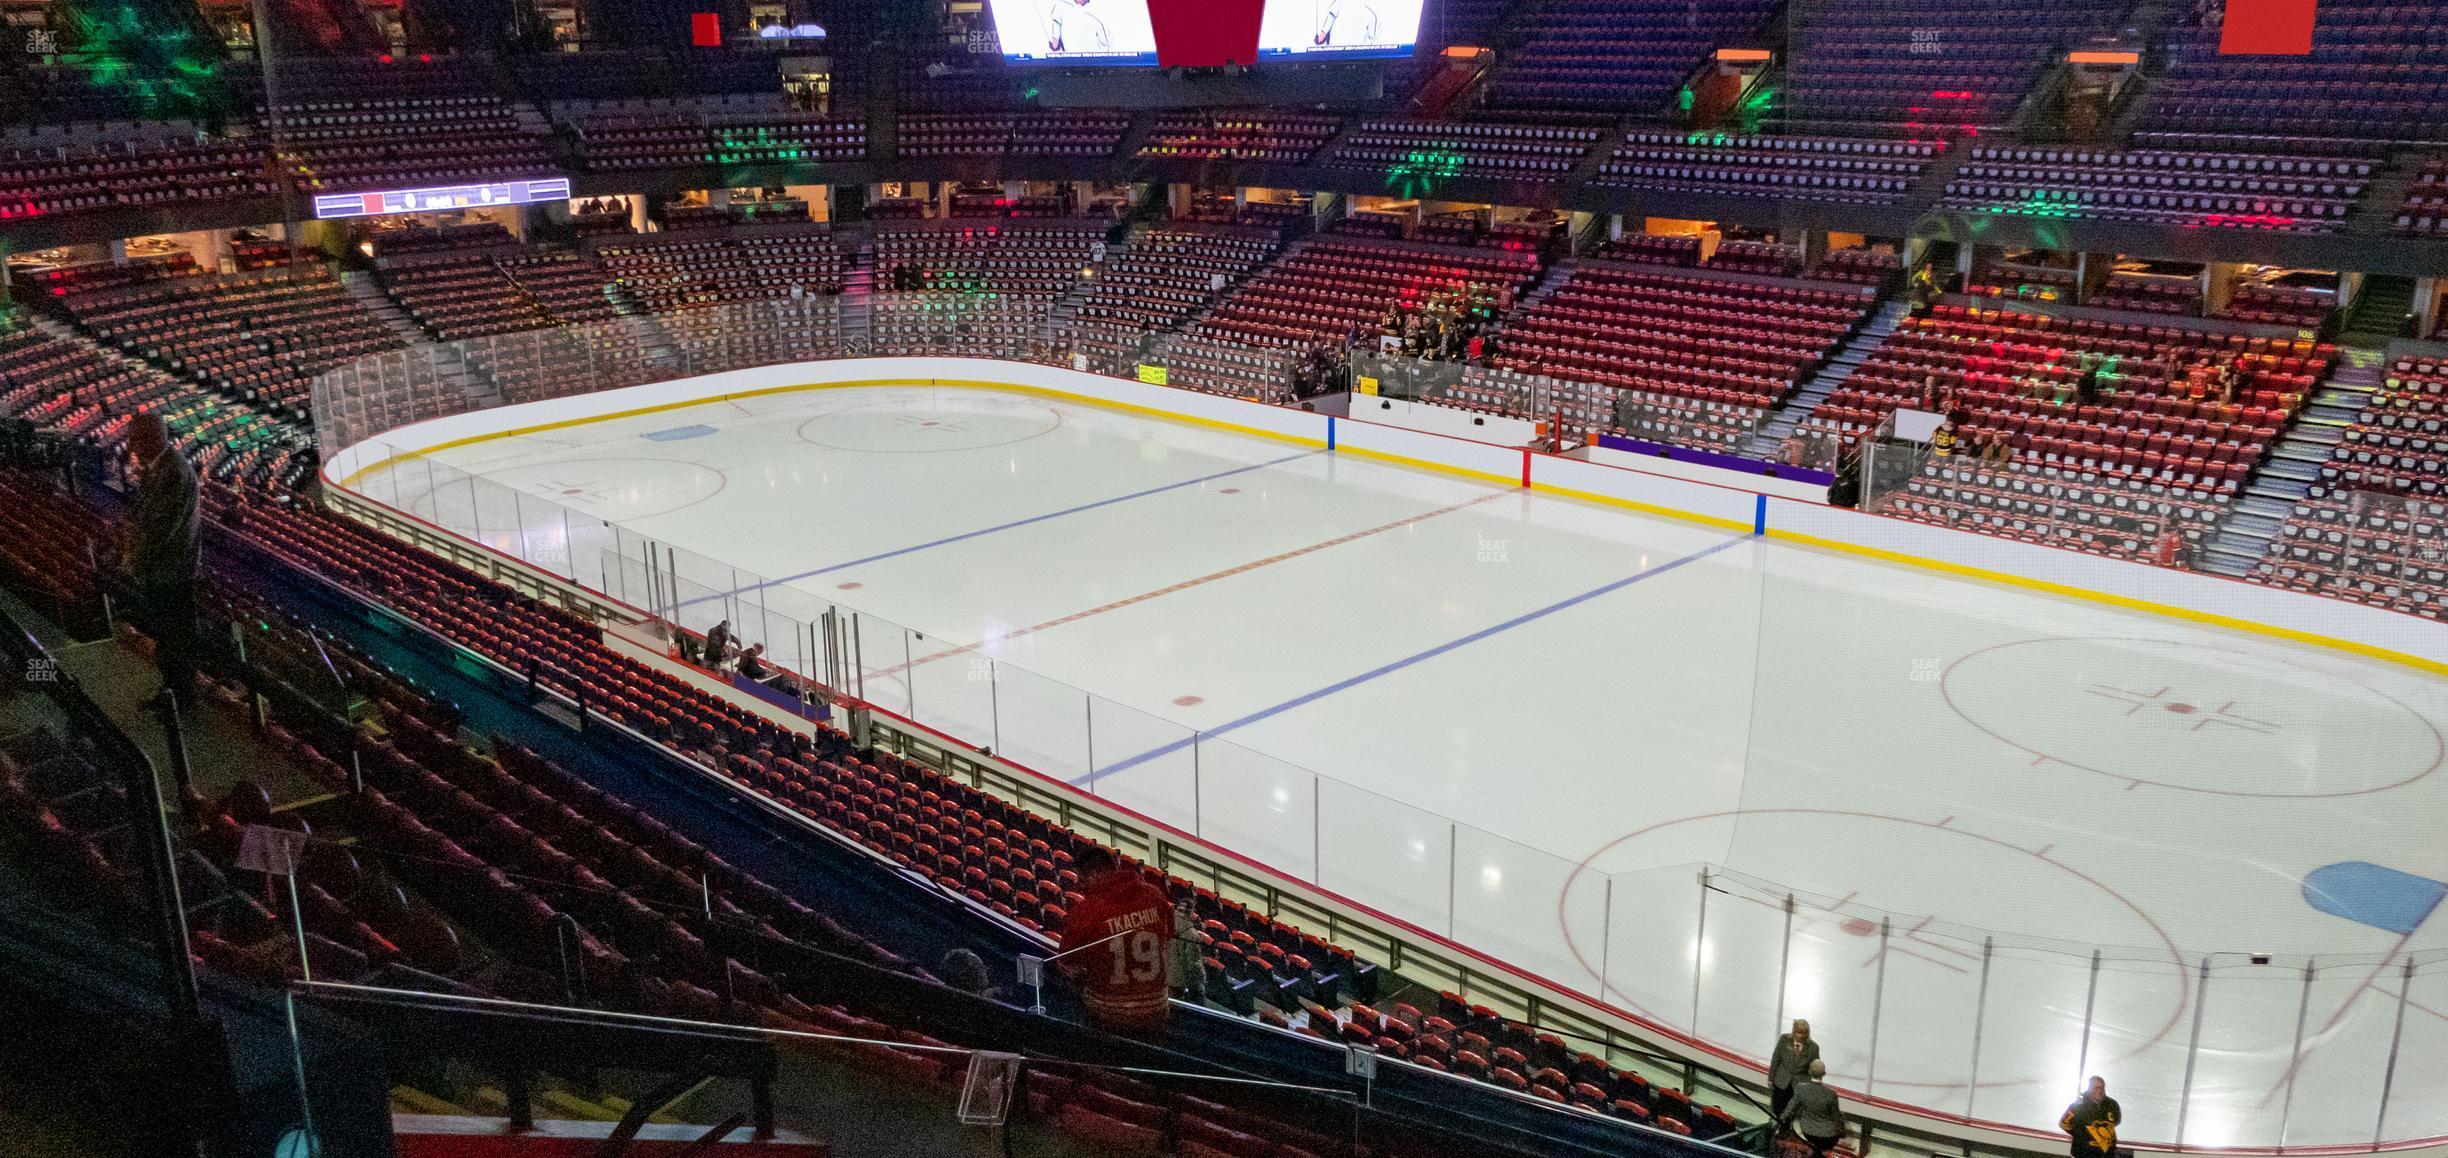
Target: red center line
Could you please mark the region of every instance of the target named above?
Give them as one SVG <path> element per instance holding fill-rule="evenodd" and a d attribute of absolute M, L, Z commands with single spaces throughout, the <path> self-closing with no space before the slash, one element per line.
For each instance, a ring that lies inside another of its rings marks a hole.
<path fill-rule="evenodd" d="M 1506 497 L 1509 492 L 1497 491 L 1464 501 L 1231 567 L 1038 624 L 1009 631 L 974 646 L 981 647 L 1057 627 L 1338 546 Z M 973 647 L 952 647 L 873 673 L 878 676 L 889 676 L 942 659 L 972 651 Z"/>

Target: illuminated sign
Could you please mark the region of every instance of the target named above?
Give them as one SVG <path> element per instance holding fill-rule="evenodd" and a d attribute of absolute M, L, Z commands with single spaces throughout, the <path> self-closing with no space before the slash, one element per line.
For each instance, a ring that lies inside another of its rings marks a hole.
<path fill-rule="evenodd" d="M 340 194 L 318 194 L 314 199 L 314 216 L 319 219 L 328 219 L 518 205 L 570 199 L 570 182 L 564 177 L 409 190 Z"/>

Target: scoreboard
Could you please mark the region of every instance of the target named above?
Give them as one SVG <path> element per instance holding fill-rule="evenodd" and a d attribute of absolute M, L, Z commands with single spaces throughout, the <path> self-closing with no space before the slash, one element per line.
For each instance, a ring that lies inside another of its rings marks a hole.
<path fill-rule="evenodd" d="M 419 189 L 340 194 L 317 194 L 314 199 L 314 216 L 319 219 L 329 219 L 517 205 L 570 199 L 570 181 L 565 177 Z"/>

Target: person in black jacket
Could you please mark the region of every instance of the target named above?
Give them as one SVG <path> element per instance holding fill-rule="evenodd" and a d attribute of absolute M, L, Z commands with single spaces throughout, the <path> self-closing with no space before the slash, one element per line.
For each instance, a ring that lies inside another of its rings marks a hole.
<path fill-rule="evenodd" d="M 2066 1109 L 2059 1126 L 2070 1138 L 2069 1152 L 2072 1158 L 2112 1158 L 2116 1150 L 2117 1128 L 2121 1121 L 2121 1108 L 2115 1099 L 2107 1095 L 2104 1078 L 2093 1076 L 2083 1096 Z"/>
<path fill-rule="evenodd" d="M 1792 1098 L 1796 1084 L 1809 1070 L 1809 1065 L 1820 1058 L 1819 1045 L 1810 1037 L 1810 1026 L 1806 1020 L 1796 1019 L 1789 1034 L 1780 1036 L 1772 1048 L 1769 1060 L 1769 1077 L 1771 1093 L 1771 1112 L 1781 1118 L 1788 1102 Z"/>
<path fill-rule="evenodd" d="M 1827 505 L 1843 508 L 1858 508 L 1862 499 L 1862 486 L 1860 477 L 1861 461 L 1857 451 L 1849 447 L 1840 452 L 1834 473 L 1835 477 L 1828 488 Z"/>
<path fill-rule="evenodd" d="M 190 706 L 194 694 L 200 643 L 196 623 L 196 587 L 200 564 L 198 479 L 191 465 L 171 446 L 167 425 L 159 415 L 147 412 L 133 417 L 128 428 L 128 446 L 139 475 L 123 561 L 135 585 L 135 621 L 154 640 L 156 666 L 162 682 L 162 693 L 182 707 Z"/>

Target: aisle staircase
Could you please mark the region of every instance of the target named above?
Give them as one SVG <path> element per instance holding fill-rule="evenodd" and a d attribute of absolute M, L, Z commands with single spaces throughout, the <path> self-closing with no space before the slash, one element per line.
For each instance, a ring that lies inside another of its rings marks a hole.
<path fill-rule="evenodd" d="M 2385 345 L 2387 341 L 2404 335 L 2407 319 L 2412 315 L 2415 290 L 2414 281 L 2408 277 L 2376 274 L 2367 276 L 2349 311 L 2342 327 L 2340 340 L 2358 339 Z"/>
<path fill-rule="evenodd" d="M 433 336 L 406 314 L 390 296 L 373 274 L 363 271 L 345 271 L 339 274 L 342 285 L 358 304 L 382 322 L 384 326 L 411 344 L 434 341 Z"/>
<path fill-rule="evenodd" d="M 863 351 L 872 347 L 873 333 L 874 257 L 869 235 L 862 230 L 854 235 L 837 233 L 837 241 L 848 241 L 845 254 L 848 259 L 843 275 L 841 291 L 837 298 L 838 340 L 844 350 Z"/>
<path fill-rule="evenodd" d="M 1882 303 L 1860 328 L 1853 333 L 1807 381 L 1770 411 L 1767 421 L 1743 446 L 1741 454 L 1755 459 L 1775 459 L 1796 427 L 1879 347 L 1912 309 L 1909 300 L 1894 299 Z"/>
<path fill-rule="evenodd" d="M 1033 336 L 1038 341 L 1049 342 L 1061 335 L 1074 332 L 1079 308 L 1098 284 L 1094 276 L 1075 279 L 1071 287 L 1056 299 L 1040 319 Z M 1128 232 L 1119 242 L 1108 244 L 1105 259 L 1088 263 L 1100 274 L 1128 253 L 1133 240 L 1139 236 L 1138 230 Z"/>
<path fill-rule="evenodd" d="M 2231 577 L 2244 578 L 2264 556 L 2270 544 L 2355 420 L 2381 386 L 2388 359 L 2386 339 L 2367 333 L 2349 333 L 2341 343 L 2339 360 L 2330 377 L 2317 388 L 2303 414 L 2272 448 L 2269 457 L 2247 482 L 2242 494 L 2195 562 L 2200 569 Z"/>
<path fill-rule="evenodd" d="M 457 386 L 458 391 L 479 407 L 498 404 L 504 395 L 490 375 L 464 360 L 455 344 L 439 341 L 405 313 L 370 272 L 348 271 L 339 274 L 343 285 L 353 299 L 387 328 L 404 339 L 409 357 L 424 357 L 431 362 L 440 381 Z"/>

